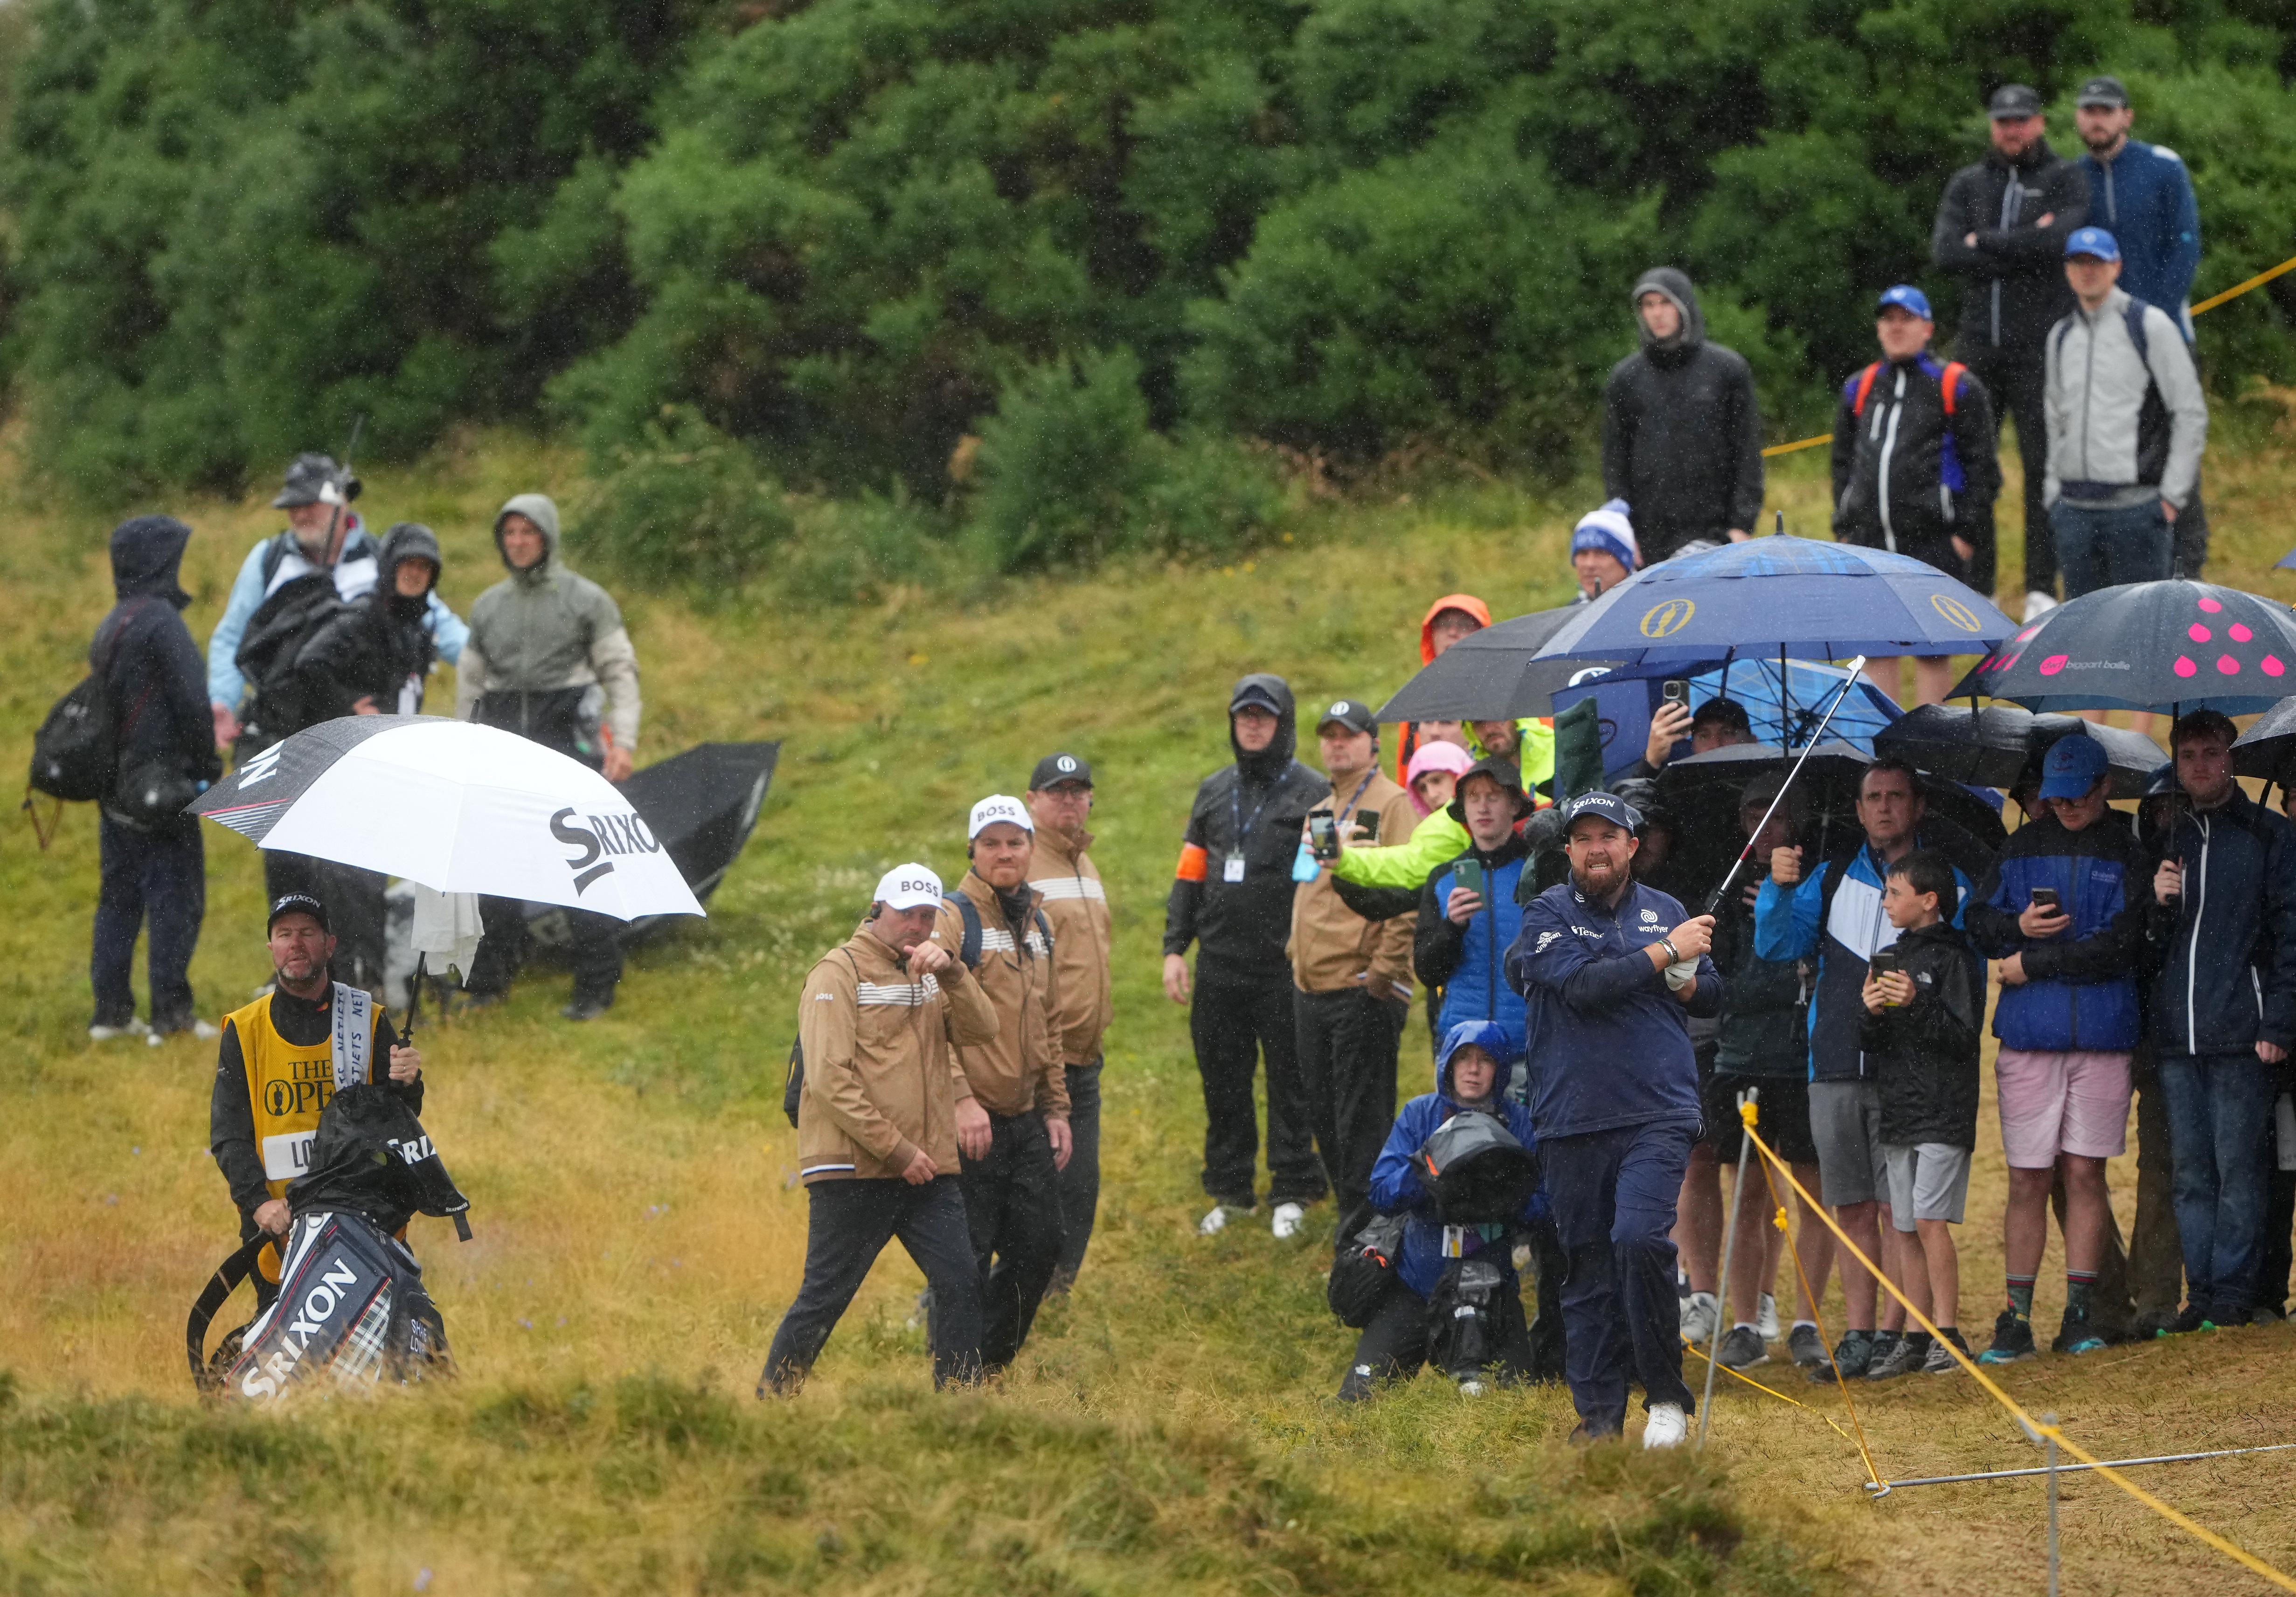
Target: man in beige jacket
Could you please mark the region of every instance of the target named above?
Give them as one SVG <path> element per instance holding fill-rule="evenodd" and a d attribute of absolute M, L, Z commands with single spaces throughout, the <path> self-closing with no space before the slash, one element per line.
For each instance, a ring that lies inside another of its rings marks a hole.
<path fill-rule="evenodd" d="M 1368 1195 L 1372 1171 L 1394 1118 L 1399 1039 L 1411 1005 L 1414 911 L 1382 921 L 1365 920 L 1342 903 L 1322 861 L 1336 857 L 1336 848 L 1390 845 L 1407 840 L 1418 819 L 1406 791 L 1379 772 L 1374 715 L 1364 700 L 1343 699 L 1332 703 L 1317 723 L 1318 745 L 1332 792 L 1309 810 L 1307 856 L 1297 869 L 1289 951 L 1293 972 L 1299 1059 L 1317 1149 L 1338 1208 L 1334 1245 L 1344 1246 L 1373 1216 Z M 1303 1220 L 1298 1205 L 1283 1205 L 1275 1211 L 1275 1235 L 1291 1235 Z M 1313 846 L 1318 830 L 1337 829 L 1320 856 Z"/>
<path fill-rule="evenodd" d="M 1024 1341 L 1059 1258 L 1062 1233 L 1058 1179 L 1072 1151 L 1065 1076 L 1051 1020 L 1057 1005 L 1057 976 L 1048 924 L 1026 879 L 1033 854 L 1033 821 L 1020 800 L 999 793 L 973 805 L 968 827 L 971 868 L 942 906 L 933 934 L 937 942 L 970 966 L 997 1015 L 994 1037 L 961 1043 L 955 1052 L 972 1093 L 955 1105 L 960 1177 L 980 1284 L 982 1370 L 993 1374 L 1009 1364 Z"/>
<path fill-rule="evenodd" d="M 799 1102 L 800 1173 L 808 1197 L 808 1247 L 802 1285 L 775 1336 L 758 1395 L 793 1395 L 887 1241 L 898 1238 L 937 1298 L 932 1339 L 936 1387 L 969 1383 L 980 1377 L 981 1319 L 977 1272 L 958 1176 L 958 1106 L 971 1103 L 971 1091 L 953 1050 L 996 1036 L 996 1012 L 970 970 L 930 938 L 944 898 L 934 872 L 913 863 L 887 872 L 878 885 L 868 919 L 846 943 L 824 954 L 809 974 L 800 1002 L 800 1044 L 804 1078 Z"/>
<path fill-rule="evenodd" d="M 1064 1241 L 1051 1290 L 1065 1291 L 1079 1272 L 1095 1218 L 1099 1187 L 1099 1131 L 1103 1035 L 1111 1020 L 1111 922 L 1109 904 L 1099 872 L 1086 854 L 1094 838 L 1085 827 L 1095 798 L 1091 767 L 1079 757 L 1058 752 L 1043 758 L 1034 769 L 1026 798 L 1035 823 L 1035 849 L 1029 879 L 1052 929 L 1058 995 L 1053 1030 L 1062 1057 L 1069 1101 L 1071 1154 L 1060 1179 Z"/>

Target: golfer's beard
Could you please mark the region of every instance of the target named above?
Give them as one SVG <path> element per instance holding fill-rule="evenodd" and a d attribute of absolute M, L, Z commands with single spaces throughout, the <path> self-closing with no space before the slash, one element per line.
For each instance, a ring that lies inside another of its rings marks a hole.
<path fill-rule="evenodd" d="M 1624 878 L 1624 869 L 1613 862 L 1603 861 L 1572 869 L 1573 882 L 1580 891 L 1590 896 L 1602 897 L 1616 890 Z M 1599 877 L 1595 873 L 1599 870 L 1601 873 Z"/>

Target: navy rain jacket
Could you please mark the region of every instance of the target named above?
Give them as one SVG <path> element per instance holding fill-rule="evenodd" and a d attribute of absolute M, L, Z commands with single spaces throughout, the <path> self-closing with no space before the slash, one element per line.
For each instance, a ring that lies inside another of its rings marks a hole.
<path fill-rule="evenodd" d="M 2296 834 L 2287 822 L 2235 789 L 2230 799 L 2217 810 L 2178 816 L 2168 851 L 2185 864 L 2184 891 L 2172 907 L 2152 903 L 2149 931 L 2161 963 L 2152 988 L 2151 1032 L 2164 1057 L 2249 1052 L 2259 1039 L 2286 1048 L 2296 1039 Z"/>
<path fill-rule="evenodd" d="M 2079 832 L 2068 831 L 2053 815 L 2028 822 L 2011 836 L 1965 914 L 1964 923 L 1975 947 L 1990 959 L 2021 954 L 2027 982 L 2003 986 L 1993 1023 L 1994 1034 L 2012 1049 L 2043 1052 L 2128 1052 L 2141 1039 L 2142 1018 L 2138 984 L 2148 953 L 2145 938 L 2152 867 L 2124 815 L 2111 811 Z M 2017 924 L 2036 888 L 2054 888 L 2072 924 L 2046 941 L 2030 938 Z"/>

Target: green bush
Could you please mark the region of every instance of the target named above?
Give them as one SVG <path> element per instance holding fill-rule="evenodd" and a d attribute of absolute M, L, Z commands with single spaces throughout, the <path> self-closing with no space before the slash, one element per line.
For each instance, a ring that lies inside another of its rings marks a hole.
<path fill-rule="evenodd" d="M 997 412 L 981 423 L 977 459 L 980 487 L 972 504 L 972 523 L 988 562 L 1001 572 L 1060 565 L 1088 565 L 1128 542 L 1129 517 L 1156 467 L 1145 401 L 1139 389 L 1140 362 L 1128 350 L 1120 349 L 1031 368 L 1006 389 Z"/>
<path fill-rule="evenodd" d="M 688 407 L 665 406 L 660 418 L 647 424 L 641 444 L 616 451 L 611 467 L 591 488 L 578 521 L 582 546 L 643 584 L 689 586 L 698 593 L 722 594 L 757 573 L 795 529 L 795 520 L 779 483 L 762 471 L 749 446 L 719 433 Z"/>

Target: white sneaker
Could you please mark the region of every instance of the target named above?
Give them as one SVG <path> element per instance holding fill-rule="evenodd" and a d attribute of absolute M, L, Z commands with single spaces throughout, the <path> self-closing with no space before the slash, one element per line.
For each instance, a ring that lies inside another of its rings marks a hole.
<path fill-rule="evenodd" d="M 92 1024 L 88 1028 L 88 1036 L 92 1042 L 102 1043 L 119 1039 L 150 1036 L 148 1026 L 141 1020 L 132 1019 L 119 1026 Z"/>
<path fill-rule="evenodd" d="M 1649 1410 L 1642 1443 L 1645 1449 L 1668 1448 L 1681 1445 L 1687 1435 L 1686 1417 L 1681 1405 L 1670 1403 L 1654 1404 Z"/>
<path fill-rule="evenodd" d="M 2059 602 L 2053 595 L 2034 590 L 2026 594 L 2022 620 L 2028 624 L 2039 619 L 2051 610 L 2058 607 Z"/>
<path fill-rule="evenodd" d="M 1482 1380 L 1477 1377 L 1471 1376 L 1457 1382 L 1457 1389 L 1461 1396 L 1467 1397 L 1479 1397 L 1485 1395 L 1487 1389 Z"/>
<path fill-rule="evenodd" d="M 1715 1295 L 1710 1292 L 1694 1291 L 1682 1302 L 1679 1327 L 1681 1337 L 1689 1344 L 1702 1346 L 1711 1340 L 1718 1327 L 1719 1318 L 1718 1305 Z"/>
<path fill-rule="evenodd" d="M 1304 1224 L 1305 1211 L 1302 1206 L 1295 1202 L 1283 1202 L 1274 1207 L 1271 1225 L 1273 1235 L 1278 1240 L 1286 1240 L 1297 1234 Z"/>
<path fill-rule="evenodd" d="M 1782 1332 L 1775 1294 L 1766 1292 L 1760 1295 L 1756 1327 L 1764 1343 L 1775 1342 L 1781 1339 Z"/>
<path fill-rule="evenodd" d="M 1216 1204 L 1200 1222 L 1198 1227 L 1199 1234 L 1207 1237 L 1217 1234 L 1223 1230 L 1227 1223 L 1228 1214 L 1226 1206 Z"/>

